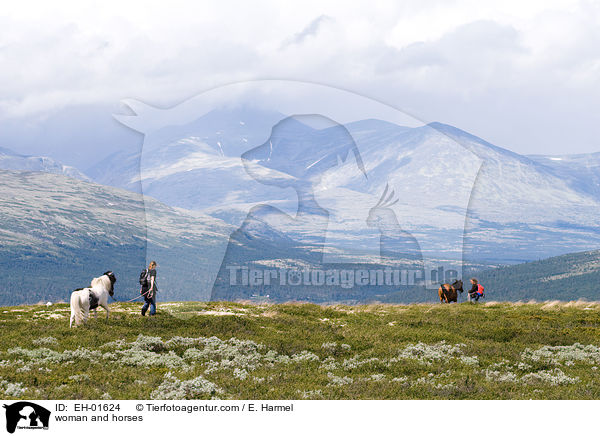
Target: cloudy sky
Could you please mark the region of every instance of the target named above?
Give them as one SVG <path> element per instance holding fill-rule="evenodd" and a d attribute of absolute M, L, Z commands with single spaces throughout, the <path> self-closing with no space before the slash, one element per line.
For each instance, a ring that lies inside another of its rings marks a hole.
<path fill-rule="evenodd" d="M 169 107 L 209 89 L 234 82 L 253 79 L 293 79 L 335 86 L 387 103 L 425 122 L 438 121 L 457 126 L 500 146 L 523 154 L 536 153 L 556 154 L 600 151 L 600 2 L 528 1 L 384 1 L 344 2 L 304 1 L 282 7 L 282 2 L 220 2 L 109 2 L 37 3 L 13 2 L 3 5 L 0 20 L 0 145 L 24 152 L 39 152 L 41 140 L 46 134 L 48 154 L 65 141 L 81 141 L 91 131 L 98 142 L 132 140 L 128 133 L 105 133 L 117 127 L 109 116 L 122 98 L 136 98 L 160 107 Z"/>

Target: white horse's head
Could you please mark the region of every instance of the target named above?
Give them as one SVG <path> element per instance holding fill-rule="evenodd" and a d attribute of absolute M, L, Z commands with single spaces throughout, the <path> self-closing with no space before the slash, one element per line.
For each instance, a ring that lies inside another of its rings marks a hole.
<path fill-rule="evenodd" d="M 106 271 L 102 276 L 95 278 L 91 281 L 91 287 L 93 288 L 97 286 L 100 286 L 107 290 L 110 296 L 114 296 L 114 284 L 116 281 L 116 277 L 112 271 Z"/>

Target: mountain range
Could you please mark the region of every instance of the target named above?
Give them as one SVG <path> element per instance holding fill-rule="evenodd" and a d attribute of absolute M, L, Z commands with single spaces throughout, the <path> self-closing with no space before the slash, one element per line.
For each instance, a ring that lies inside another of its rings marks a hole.
<path fill-rule="evenodd" d="M 600 199 L 597 168 L 600 156 L 590 155 L 556 158 L 541 156 L 523 156 L 501 148 L 457 128 L 439 123 L 410 128 L 376 120 L 362 120 L 345 125 L 360 153 L 368 176 L 366 181 L 351 155 L 346 161 L 319 173 L 323 183 L 315 187 L 316 200 L 348 218 L 344 225 L 329 232 L 339 246 L 370 245 L 364 218 L 389 184 L 398 199 L 394 211 L 402 228 L 422 241 L 423 250 L 445 257 L 463 256 L 467 259 L 497 263 L 517 263 L 570 252 L 595 249 L 600 243 L 600 235 L 593 221 L 600 210 Z M 299 171 L 323 158 L 335 137 L 336 127 L 325 128 L 320 136 L 311 137 L 311 126 L 299 126 L 297 131 L 290 130 L 287 136 L 296 138 L 292 146 L 275 145 L 274 152 L 283 155 L 278 168 L 259 162 L 272 179 L 271 183 L 259 182 L 249 174 L 240 157 L 242 153 L 264 144 L 269 139 L 273 128 L 286 116 L 277 113 L 246 110 L 215 110 L 186 125 L 163 128 L 146 136 L 142 152 L 110 156 L 92 169 L 89 174 L 97 182 L 142 192 L 170 205 L 200 211 L 239 227 L 250 208 L 260 204 L 272 205 L 289 214 L 294 214 L 298 206 L 297 193 L 280 182 L 282 175 L 298 178 Z M 315 229 L 287 229 L 294 239 L 309 240 Z M 290 154 L 289 147 L 295 147 L 296 154 Z M 377 232 L 371 232 L 371 239 L 378 236 Z M 310 137 L 311 144 L 301 140 Z"/>
<path fill-rule="evenodd" d="M 511 152 L 452 126 L 436 123 L 411 128 L 369 118 L 341 125 L 315 116 L 290 118 L 281 113 L 246 108 L 214 110 L 187 124 L 166 126 L 146 134 L 141 152 L 116 152 L 82 172 L 45 157 L 22 156 L 0 148 L 0 177 L 4 200 L 0 208 L 3 221 L 0 261 L 9 277 L 0 290 L 0 305 L 68 298 L 68 290 L 85 285 L 93 275 L 112 268 L 116 273 L 124 296 L 135 298 L 139 271 L 149 259 L 158 259 L 163 299 L 208 300 L 214 291 L 212 284 L 229 261 L 264 265 L 319 267 L 323 262 L 340 266 L 362 263 L 378 266 L 394 264 L 411 265 L 416 260 L 406 249 L 407 241 L 419 249 L 425 262 L 464 261 L 470 272 L 477 270 L 504 296 L 517 296 L 510 277 L 521 277 L 522 268 L 535 267 L 536 261 L 573 252 L 592 253 L 600 244 L 600 234 L 594 220 L 600 210 L 600 154 L 553 156 L 524 156 Z M 410 294 L 366 287 L 343 294 L 327 294 L 311 289 L 281 290 L 278 300 L 298 298 L 314 301 L 421 301 L 435 298 L 435 294 Z M 544 281 L 549 270 L 542 266 L 542 274 L 530 283 L 538 293 L 571 276 Z M 246 290 L 230 298 L 250 298 L 254 291 Z M 568 261 L 562 275 L 577 267 Z M 390 242 L 383 254 L 383 238 Z"/>

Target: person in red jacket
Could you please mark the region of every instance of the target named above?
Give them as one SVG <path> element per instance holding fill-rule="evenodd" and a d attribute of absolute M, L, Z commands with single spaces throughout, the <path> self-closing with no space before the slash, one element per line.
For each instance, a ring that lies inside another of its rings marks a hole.
<path fill-rule="evenodd" d="M 484 287 L 480 284 L 479 284 L 477 279 L 473 277 L 470 281 L 472 285 L 472 286 L 468 293 L 470 302 L 471 301 L 473 300 L 477 301 L 483 296 L 484 292 Z"/>

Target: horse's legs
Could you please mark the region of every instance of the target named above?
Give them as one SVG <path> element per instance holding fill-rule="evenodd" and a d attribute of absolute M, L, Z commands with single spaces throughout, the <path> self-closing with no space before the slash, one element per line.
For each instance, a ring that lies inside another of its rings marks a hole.
<path fill-rule="evenodd" d="M 109 315 L 110 311 L 109 310 L 108 303 L 105 304 L 107 305 L 103 305 L 101 306 L 105 309 L 106 313 L 106 317 L 107 321 L 109 319 Z"/>

